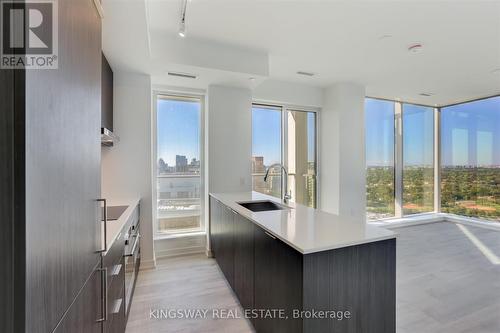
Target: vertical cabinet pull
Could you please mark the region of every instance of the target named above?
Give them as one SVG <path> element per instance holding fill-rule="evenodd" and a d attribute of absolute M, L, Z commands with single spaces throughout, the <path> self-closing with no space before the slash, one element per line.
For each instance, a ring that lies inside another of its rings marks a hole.
<path fill-rule="evenodd" d="M 98 269 L 101 273 L 101 303 L 102 313 L 101 318 L 97 319 L 97 322 L 103 322 L 107 320 L 108 297 L 108 293 L 107 272 L 107 268 L 100 268 Z"/>
<path fill-rule="evenodd" d="M 103 210 L 104 224 L 104 248 L 97 251 L 99 253 L 106 252 L 107 250 L 107 208 L 107 203 L 106 199 L 102 198 L 101 199 L 97 199 L 98 202 L 103 202 L 104 206 Z"/>

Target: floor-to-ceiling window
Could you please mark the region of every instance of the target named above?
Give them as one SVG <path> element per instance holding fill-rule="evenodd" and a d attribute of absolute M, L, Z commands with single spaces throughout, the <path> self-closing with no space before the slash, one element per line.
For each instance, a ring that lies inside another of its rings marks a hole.
<path fill-rule="evenodd" d="M 284 183 L 281 169 L 277 167 L 271 169 L 268 180 L 264 181 L 265 172 L 272 164 L 279 163 L 284 165 L 289 172 L 287 193 L 291 194 L 292 201 L 316 208 L 317 196 L 317 182 L 316 119 L 316 112 L 290 109 L 282 106 L 273 106 L 254 104 L 252 111 L 252 174 L 253 190 L 278 197 L 282 197 Z"/>
<path fill-rule="evenodd" d="M 441 210 L 448 213 L 500 221 L 500 97 L 485 99 L 441 108 Z"/>
<path fill-rule="evenodd" d="M 367 184 L 367 219 L 375 219 L 407 216 L 412 214 L 434 212 L 438 211 L 500 222 L 500 96 L 437 108 L 400 102 L 366 98 L 365 105 Z"/>
<path fill-rule="evenodd" d="M 289 176 L 288 185 L 293 201 L 311 207 L 316 207 L 316 190 L 317 186 L 316 181 L 317 170 L 316 159 L 316 113 L 312 112 L 287 110 L 286 115 L 286 128 L 287 138 L 285 151 Z"/>
<path fill-rule="evenodd" d="M 199 231 L 203 229 L 201 218 L 202 172 L 201 137 L 201 109 L 202 103 L 200 98 L 162 95 L 156 95 L 157 151 L 157 176 L 157 234 L 167 234 Z"/>
<path fill-rule="evenodd" d="M 252 109 L 252 186 L 253 190 L 278 197 L 281 197 L 282 186 L 281 185 L 282 181 L 281 170 L 277 168 L 272 169 L 266 182 L 264 180 L 265 173 L 268 167 L 276 163 L 282 163 L 282 134 L 281 107 L 258 105 L 254 105 Z"/>
<path fill-rule="evenodd" d="M 366 178 L 367 218 L 372 219 L 386 218 L 395 216 L 395 150 L 395 103 L 391 101 L 367 98 L 365 108 L 365 127 L 366 149 Z"/>
<path fill-rule="evenodd" d="M 434 108 L 410 104 L 403 104 L 402 115 L 403 123 L 402 127 L 403 145 L 403 215 L 428 212 L 434 211 Z"/>

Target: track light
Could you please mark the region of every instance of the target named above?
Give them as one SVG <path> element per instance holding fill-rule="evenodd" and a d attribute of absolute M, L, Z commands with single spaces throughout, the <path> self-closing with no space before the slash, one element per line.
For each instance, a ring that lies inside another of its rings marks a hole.
<path fill-rule="evenodd" d="M 186 18 L 187 0 L 182 0 L 181 12 L 180 19 L 178 35 L 183 38 L 186 37 L 186 24 L 185 20 Z"/>

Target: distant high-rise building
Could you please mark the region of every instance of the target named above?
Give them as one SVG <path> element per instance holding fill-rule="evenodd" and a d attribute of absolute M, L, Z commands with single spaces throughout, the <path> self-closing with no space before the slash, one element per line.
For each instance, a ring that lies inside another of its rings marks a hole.
<path fill-rule="evenodd" d="M 164 158 L 160 158 L 158 162 L 158 173 L 161 174 L 167 173 L 169 168 L 168 169 L 168 164 L 162 159 Z"/>
<path fill-rule="evenodd" d="M 252 159 L 252 169 L 253 173 L 263 173 L 265 172 L 264 157 L 262 156 L 253 156 Z"/>
<path fill-rule="evenodd" d="M 176 172 L 186 172 L 188 164 L 187 165 L 187 160 L 186 156 L 182 155 L 176 155 Z"/>
<path fill-rule="evenodd" d="M 195 159 L 197 158 L 192 158 L 192 159 L 189 165 L 188 166 L 188 172 L 198 174 L 200 173 L 200 160 Z"/>

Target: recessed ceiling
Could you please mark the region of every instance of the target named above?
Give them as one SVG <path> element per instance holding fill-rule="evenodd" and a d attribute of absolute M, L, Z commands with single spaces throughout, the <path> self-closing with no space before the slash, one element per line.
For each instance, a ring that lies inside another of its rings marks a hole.
<path fill-rule="evenodd" d="M 203 0 L 189 0 L 187 6 L 185 40 L 199 41 L 268 54 L 268 77 L 272 79 L 305 83 L 313 86 L 324 87 L 337 82 L 357 82 L 366 86 L 368 96 L 395 98 L 427 104 L 445 104 L 500 93 L 500 76 L 491 72 L 500 67 L 500 2 L 474 0 L 462 1 L 323 1 L 305 0 L 301 1 Z M 181 0 L 148 0 L 128 1 L 106 0 L 110 11 L 135 3 L 146 1 L 143 20 L 150 44 L 144 62 L 158 57 L 151 50 L 170 47 L 168 41 L 178 33 Z M 159 77 L 168 66 L 185 65 L 177 61 L 153 59 L 154 65 L 144 65 L 142 70 Z M 408 47 L 419 43 L 424 46 L 419 52 L 409 52 Z M 105 49 L 113 53 L 112 40 L 104 38 Z M 298 71 L 315 73 L 312 77 L 297 75 Z M 241 77 L 248 83 L 248 71 L 243 70 Z M 422 96 L 421 92 L 432 92 L 431 96 Z M 127 62 L 116 55 L 121 63 Z"/>

